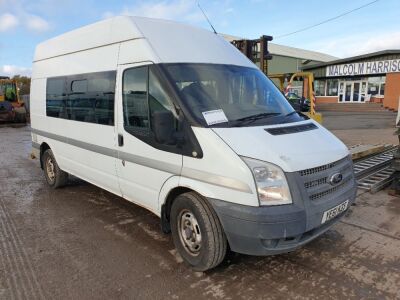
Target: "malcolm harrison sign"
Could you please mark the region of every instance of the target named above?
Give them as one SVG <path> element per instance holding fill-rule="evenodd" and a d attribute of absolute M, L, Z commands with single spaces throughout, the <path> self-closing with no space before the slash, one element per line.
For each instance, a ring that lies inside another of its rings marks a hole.
<path fill-rule="evenodd" d="M 341 76 L 348 76 L 365 75 L 382 74 L 389 73 L 400 72 L 400 59 L 396 59 L 392 60 L 374 61 L 366 62 L 352 63 L 336 65 L 326 66 L 326 77 Z"/>

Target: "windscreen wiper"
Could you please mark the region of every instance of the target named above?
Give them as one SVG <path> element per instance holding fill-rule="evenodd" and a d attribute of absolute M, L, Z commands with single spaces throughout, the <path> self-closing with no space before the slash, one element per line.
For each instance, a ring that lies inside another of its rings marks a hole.
<path fill-rule="evenodd" d="M 234 127 L 238 127 L 244 123 L 247 124 L 254 122 L 254 121 L 270 117 L 274 116 L 281 115 L 281 113 L 273 112 L 269 112 L 271 113 L 261 113 L 245 117 L 237 119 L 232 122 L 236 123 L 232 126 Z"/>
<path fill-rule="evenodd" d="M 239 121 L 256 120 L 261 119 L 267 117 L 276 115 L 280 115 L 280 113 L 274 112 L 271 112 L 267 113 L 261 113 L 253 115 L 248 116 L 246 117 L 240 118 L 234 121 Z"/>
<path fill-rule="evenodd" d="M 257 120 L 269 117 L 274 116 L 280 115 L 280 113 L 276 113 L 270 112 L 272 113 L 262 113 L 249 116 L 241 118 L 235 120 L 235 122 L 243 122 L 248 121 L 252 122 Z"/>
<path fill-rule="evenodd" d="M 299 112 L 296 111 L 293 111 L 285 115 L 285 117 L 292 115 Z"/>

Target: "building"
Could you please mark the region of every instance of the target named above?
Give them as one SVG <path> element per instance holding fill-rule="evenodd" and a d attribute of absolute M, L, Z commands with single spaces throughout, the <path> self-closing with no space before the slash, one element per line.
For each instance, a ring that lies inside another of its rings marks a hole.
<path fill-rule="evenodd" d="M 316 97 L 316 103 L 335 103 L 361 103 L 376 102 L 381 103 L 385 107 L 394 110 L 398 110 L 400 95 L 400 50 L 385 50 L 372 53 L 305 66 L 302 69 L 313 73 L 315 79 L 314 86 Z"/>
<path fill-rule="evenodd" d="M 329 62 L 333 60 L 337 60 L 339 58 L 319 52 L 306 50 L 298 48 L 281 45 L 269 42 L 268 45 L 268 50 L 272 56 L 272 60 L 267 61 L 268 67 L 268 75 L 275 74 L 292 73 L 300 71 L 305 67 L 317 65 L 317 64 Z M 243 38 L 229 35 L 225 34 L 221 34 L 227 41 L 231 42 L 234 40 L 243 40 Z M 260 50 L 258 48 L 258 53 Z"/>

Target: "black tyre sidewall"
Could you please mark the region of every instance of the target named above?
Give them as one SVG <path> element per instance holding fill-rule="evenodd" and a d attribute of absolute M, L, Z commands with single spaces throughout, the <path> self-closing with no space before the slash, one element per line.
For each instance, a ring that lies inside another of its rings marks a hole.
<path fill-rule="evenodd" d="M 51 150 L 46 150 L 43 154 L 42 159 L 43 165 L 43 169 L 46 180 L 49 186 L 54 187 L 56 183 L 57 177 L 57 173 L 58 169 L 56 166 L 56 162 L 53 155 Z M 48 176 L 47 171 L 47 162 L 49 157 L 52 159 L 53 163 L 55 166 L 55 177 L 53 183 Z"/>
<path fill-rule="evenodd" d="M 44 169 L 44 172 L 46 180 L 50 187 L 54 188 L 58 188 L 63 186 L 67 184 L 68 178 L 68 173 L 67 173 L 60 169 L 55 158 L 53 153 L 52 150 L 48 149 L 43 153 L 42 157 L 42 161 Z M 47 160 L 50 156 L 52 160 L 54 165 L 55 178 L 53 183 L 49 178 L 47 172 L 46 163 L 47 165 Z"/>
<path fill-rule="evenodd" d="M 192 266 L 193 270 L 202 271 L 208 269 L 210 250 L 213 246 L 213 240 L 211 244 L 209 239 L 214 237 L 210 237 L 208 233 L 207 227 L 210 228 L 210 225 L 206 225 L 205 222 L 210 222 L 202 217 L 202 213 L 208 213 L 205 211 L 201 212 L 198 206 L 194 204 L 194 201 L 198 201 L 196 198 L 188 196 L 184 194 L 177 197 L 172 206 L 171 213 L 171 227 L 172 235 L 175 246 L 180 254 L 187 263 Z M 178 217 L 180 212 L 185 209 L 191 211 L 195 216 L 200 227 L 202 242 L 200 252 L 197 256 L 190 255 L 185 248 L 180 239 L 178 231 Z"/>

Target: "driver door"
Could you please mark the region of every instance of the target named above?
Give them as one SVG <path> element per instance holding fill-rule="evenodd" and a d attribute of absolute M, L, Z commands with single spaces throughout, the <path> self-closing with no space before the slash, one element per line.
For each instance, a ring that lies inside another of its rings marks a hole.
<path fill-rule="evenodd" d="M 182 155 L 175 152 L 173 146 L 164 147 L 155 140 L 152 124 L 152 116 L 155 111 L 170 110 L 176 116 L 175 109 L 170 94 L 160 79 L 158 72 L 152 63 L 144 63 L 120 65 L 118 69 L 118 103 L 117 148 L 118 156 L 116 165 L 120 188 L 123 197 L 144 207 L 158 214 L 158 196 L 163 185 L 171 176 L 180 175 L 182 165 Z"/>

